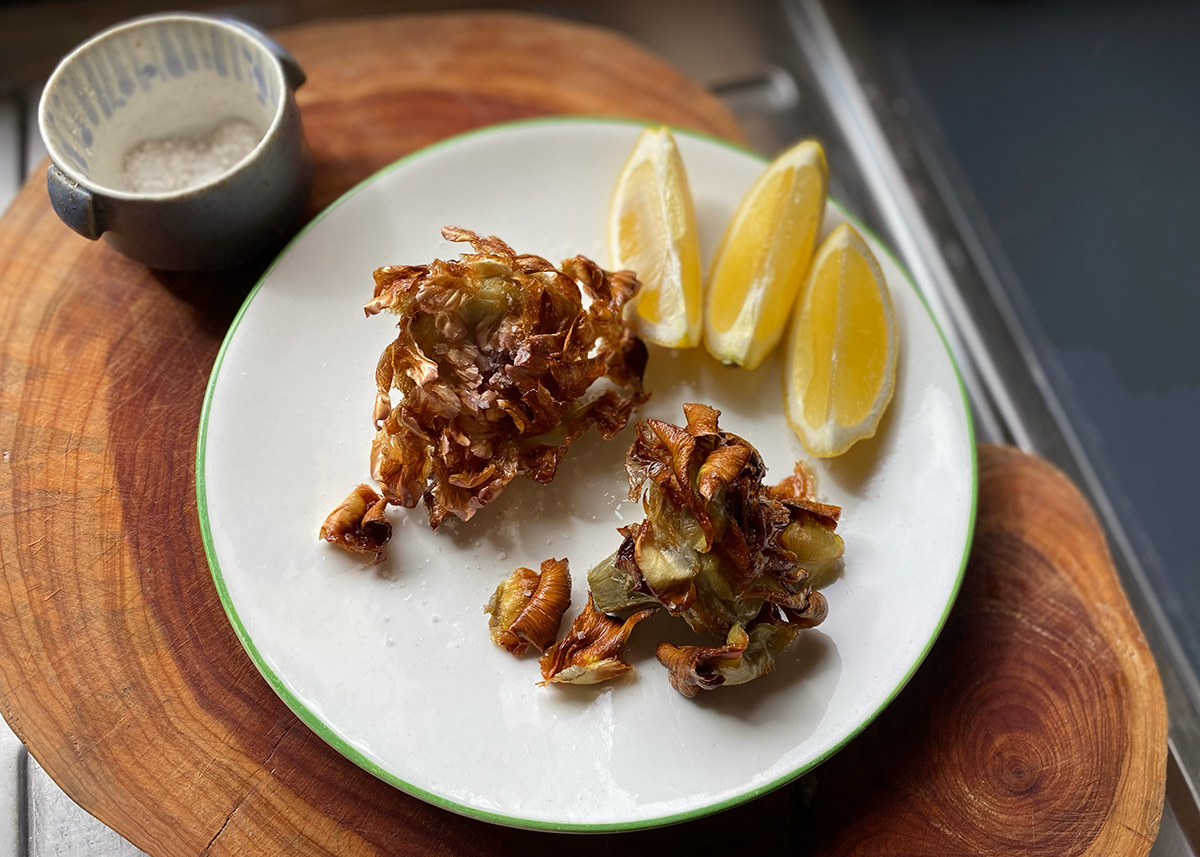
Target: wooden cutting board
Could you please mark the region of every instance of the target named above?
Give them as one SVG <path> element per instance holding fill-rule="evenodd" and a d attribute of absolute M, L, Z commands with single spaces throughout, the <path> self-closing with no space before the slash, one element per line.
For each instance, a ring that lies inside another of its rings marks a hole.
<path fill-rule="evenodd" d="M 377 781 L 329 749 L 275 697 L 239 646 L 218 601 L 202 551 L 194 498 L 195 439 L 203 390 L 220 341 L 262 263 L 212 276 L 156 274 L 70 232 L 54 217 L 40 176 L 33 177 L 0 224 L 0 711 L 40 764 L 83 807 L 151 854 L 506 854 L 712 852 L 847 854 L 1145 854 L 1156 834 L 1162 807 L 1166 744 L 1165 708 L 1156 670 L 1116 579 L 1099 526 L 1076 490 L 1046 464 L 1008 449 L 982 449 L 978 532 L 962 595 L 934 652 L 896 703 L 852 745 L 808 778 L 746 806 L 664 831 L 573 839 L 497 828 L 432 808 Z M 633 114 L 740 140 L 733 118 L 715 99 L 621 37 L 596 29 L 510 13 L 390 18 L 299 27 L 278 34 L 309 74 L 298 98 L 317 165 L 312 212 L 379 167 L 438 138 L 502 120 L 551 113 Z"/>

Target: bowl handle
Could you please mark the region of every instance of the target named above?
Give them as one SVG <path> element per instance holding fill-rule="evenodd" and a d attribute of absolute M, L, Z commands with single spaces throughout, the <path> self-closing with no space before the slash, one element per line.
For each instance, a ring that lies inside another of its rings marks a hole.
<path fill-rule="evenodd" d="M 81 235 L 91 240 L 97 240 L 107 228 L 96 198 L 92 192 L 67 176 L 52 162 L 47 171 L 47 185 L 53 208 L 63 222 Z"/>
<path fill-rule="evenodd" d="M 281 64 L 285 79 L 290 89 L 294 91 L 306 82 L 306 74 L 291 54 L 273 39 L 261 30 L 254 26 L 236 17 L 226 15 L 219 18 L 223 21 L 244 31 L 257 40 L 274 55 Z"/>

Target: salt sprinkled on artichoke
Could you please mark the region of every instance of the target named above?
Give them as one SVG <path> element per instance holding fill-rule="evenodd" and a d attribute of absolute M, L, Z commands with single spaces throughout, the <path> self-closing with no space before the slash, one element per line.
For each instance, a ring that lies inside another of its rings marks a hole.
<path fill-rule="evenodd" d="M 633 408 L 648 398 L 642 386 L 647 350 L 622 319 L 622 308 L 640 286 L 632 272 L 608 273 L 581 255 L 563 262 L 561 271 L 536 255 L 518 255 L 497 237 L 482 238 L 466 230 L 448 227 L 441 232 L 447 240 L 470 243 L 476 252 L 454 261 L 377 269 L 374 298 L 364 307 L 368 316 L 387 310 L 398 317 L 398 338 L 385 349 L 377 367 L 376 436 L 372 446 L 372 473 L 389 503 L 412 508 L 423 497 L 435 529 L 451 514 L 468 521 L 518 474 L 548 484 L 568 447 L 594 423 L 606 440 L 626 426 Z"/>

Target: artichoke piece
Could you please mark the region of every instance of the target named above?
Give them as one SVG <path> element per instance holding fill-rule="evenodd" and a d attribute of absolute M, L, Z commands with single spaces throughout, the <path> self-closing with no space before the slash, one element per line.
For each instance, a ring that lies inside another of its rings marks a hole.
<path fill-rule="evenodd" d="M 641 498 L 647 518 L 639 525 L 622 529 L 626 539 L 616 554 L 615 565 L 627 575 L 626 591 L 653 596 L 673 614 L 684 618 L 694 631 L 727 634 L 735 623 L 747 627 L 769 600 L 811 621 L 807 600 L 811 588 L 806 563 L 822 569 L 842 556 L 842 541 L 833 531 L 841 510 L 815 501 L 812 474 L 802 465 L 778 487 L 764 486 L 765 466 L 758 452 L 745 439 L 719 429 L 719 411 L 703 404 L 685 404 L 686 428 L 654 420 L 641 421 L 626 460 L 632 498 Z"/>
<path fill-rule="evenodd" d="M 794 466 L 793 473 L 774 486 L 770 486 L 767 491 L 773 498 L 782 500 L 787 499 L 799 501 L 816 501 L 815 490 L 815 475 L 810 467 L 803 461 L 797 461 Z"/>
<path fill-rule="evenodd" d="M 570 605 L 571 595 L 571 582 L 567 560 L 550 559 L 542 561 L 539 573 L 524 567 L 516 569 L 511 576 L 499 585 L 483 610 L 489 614 L 489 630 L 493 642 L 516 656 L 524 655 L 530 644 L 542 653 L 554 643 L 563 616 Z"/>
<path fill-rule="evenodd" d="M 798 563 L 807 571 L 814 582 L 826 580 L 844 555 L 844 540 L 835 532 L 841 511 L 839 507 L 817 502 L 815 495 L 815 476 L 805 462 L 796 462 L 793 474 L 767 490 L 773 499 L 790 502 L 798 511 L 793 512 L 793 520 L 779 537 L 780 544 L 795 555 Z"/>
<path fill-rule="evenodd" d="M 667 537 L 660 540 L 649 520 L 643 522 L 634 543 L 634 557 L 645 585 L 655 596 L 663 606 L 676 613 L 688 609 L 696 599 L 696 589 L 693 581 L 701 567 L 700 552 L 692 545 L 678 538 L 679 531 L 664 527 L 660 528 Z"/>
<path fill-rule="evenodd" d="M 637 435 L 626 456 L 631 499 L 641 499 L 646 517 L 641 523 L 619 530 L 625 538 L 617 552 L 589 575 L 601 586 L 604 606 L 615 609 L 652 598 L 699 633 L 718 633 L 726 637 L 725 646 L 660 646 L 658 659 L 669 668 L 673 685 L 687 695 L 725 684 L 740 684 L 771 672 L 776 654 L 789 644 L 800 630 L 820 624 L 829 612 L 825 597 L 813 589 L 810 573 L 824 573 L 841 558 L 845 546 L 835 531 L 841 509 L 816 501 L 814 475 L 801 463 L 779 486 L 764 485 L 766 467 L 756 449 L 744 439 L 719 429 L 720 412 L 704 404 L 684 404 L 685 428 L 653 419 L 637 423 Z"/>
<path fill-rule="evenodd" d="M 327 516 L 319 531 L 320 538 L 356 553 L 374 555 L 370 564 L 378 564 L 386 554 L 385 547 L 392 534 L 392 526 L 385 514 L 387 503 L 368 485 L 360 484 Z"/>
<path fill-rule="evenodd" d="M 761 596 L 754 595 L 747 591 L 739 591 L 725 570 L 721 558 L 711 554 L 702 556 L 701 569 L 696 581 L 697 598 L 690 607 L 680 615 L 696 633 L 725 633 L 734 624 L 748 625 L 757 615 L 763 606 Z"/>
<path fill-rule="evenodd" d="M 651 606 L 658 607 L 659 603 L 653 596 L 632 590 L 633 582 L 629 576 L 616 566 L 617 553 L 614 553 L 593 567 L 588 574 L 588 585 L 597 610 L 603 613 L 618 613 Z"/>
<path fill-rule="evenodd" d="M 690 645 L 678 647 L 668 643 L 659 644 L 656 653 L 658 661 L 668 669 L 670 682 L 677 691 L 690 698 L 696 696 L 700 690 L 711 690 L 726 682 L 722 669 L 739 667 L 749 642 L 749 636 L 739 623 L 729 629 L 725 645 L 719 647 Z"/>
<path fill-rule="evenodd" d="M 557 683 L 586 685 L 604 682 L 628 672 L 633 667 L 619 659 L 635 625 L 656 611 L 657 607 L 643 608 L 622 621 L 597 610 L 593 598 L 589 595 L 587 605 L 574 621 L 566 636 L 543 654 L 539 662 L 544 681 L 540 684 Z"/>
<path fill-rule="evenodd" d="M 749 640 L 740 662 L 723 664 L 719 669 L 726 686 L 733 686 L 743 684 L 766 675 L 774 670 L 776 663 L 776 655 L 790 646 L 803 626 L 796 624 L 778 624 L 768 621 L 762 621 L 751 627 L 748 633 Z"/>
<path fill-rule="evenodd" d="M 746 591 L 745 595 L 751 598 L 759 598 L 778 609 L 787 621 L 801 628 L 815 627 L 823 622 L 828 612 L 828 605 L 823 593 L 807 587 L 794 591 L 780 584 L 778 580 L 765 577 L 752 584 Z"/>
<path fill-rule="evenodd" d="M 796 555 L 796 561 L 808 572 L 810 579 L 815 582 L 825 580 L 844 556 L 844 540 L 828 525 L 828 520 L 802 509 L 779 537 L 779 544 Z"/>
<path fill-rule="evenodd" d="M 436 260 L 428 265 L 383 267 L 375 271 L 375 296 L 364 306 L 368 317 L 387 310 L 398 317 L 398 337 L 382 353 L 376 370 L 375 435 L 371 450 L 371 472 L 389 503 L 411 508 L 423 499 L 434 529 L 451 515 L 465 521 L 490 502 L 518 475 L 548 484 L 567 449 L 594 424 L 606 440 L 626 426 L 634 407 L 647 400 L 642 384 L 648 351 L 623 320 L 623 308 L 641 285 L 631 272 L 607 273 L 581 255 L 563 262 L 560 270 L 541 257 L 516 254 L 504 241 L 448 226 L 441 231 L 447 240 L 469 243 L 476 250 L 455 261 Z"/>
<path fill-rule="evenodd" d="M 690 698 L 696 696 L 700 690 L 711 690 L 724 685 L 740 685 L 769 674 L 775 667 L 775 656 L 791 644 L 802 627 L 798 624 L 787 623 L 778 613 L 769 613 L 768 617 L 754 624 L 747 633 L 740 625 L 734 625 L 728 633 L 725 645 L 720 647 L 659 645 L 656 655 L 661 664 L 668 669 L 670 682 L 677 691 Z"/>
<path fill-rule="evenodd" d="M 841 508 L 835 505 L 821 503 L 816 500 L 815 491 L 816 479 L 809 466 L 804 461 L 798 461 L 794 466 L 793 474 L 776 485 L 767 488 L 767 494 L 773 499 L 790 502 L 795 506 L 803 508 L 816 518 L 820 519 L 821 524 L 831 530 L 835 529 L 840 518 Z"/>

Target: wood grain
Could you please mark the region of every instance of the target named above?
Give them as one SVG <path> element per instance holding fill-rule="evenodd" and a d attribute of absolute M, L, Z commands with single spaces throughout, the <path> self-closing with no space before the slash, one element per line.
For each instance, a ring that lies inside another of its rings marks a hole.
<path fill-rule="evenodd" d="M 1157 833 L 1162 809 L 1166 759 L 1166 709 L 1156 668 L 1123 595 L 1096 518 L 1075 487 L 1043 461 L 1006 448 L 983 447 L 980 456 L 979 518 L 964 585 L 945 629 L 915 679 L 881 718 L 814 776 L 816 789 L 807 832 L 811 853 L 822 855 L 1130 855 L 1147 853 Z"/>
<path fill-rule="evenodd" d="M 931 732 L 908 731 L 931 718 L 906 702 L 943 683 L 928 667 L 868 735 L 823 770 L 815 804 L 805 809 L 806 788 L 783 789 L 746 807 L 677 828 L 622 836 L 571 838 L 501 829 L 436 810 L 381 783 L 330 750 L 281 704 L 242 651 L 221 610 L 203 555 L 194 501 L 195 438 L 203 390 L 220 341 L 262 262 L 208 277 L 156 274 L 70 233 L 52 214 L 41 179 L 34 178 L 0 222 L 0 711 L 45 769 L 81 805 L 151 854 L 525 854 L 689 851 L 741 853 L 751 829 L 756 851 L 791 853 L 820 831 L 823 853 L 842 853 L 851 826 L 904 830 L 902 843 L 939 842 L 934 824 L 903 827 L 906 806 L 868 797 L 831 808 L 830 799 L 865 782 L 852 764 L 866 752 L 880 765 L 894 756 L 927 776 L 926 804 L 944 827 L 978 819 L 994 837 L 1025 804 L 1010 794 L 1031 777 L 1040 784 L 1029 793 L 1056 812 L 1043 823 L 1082 831 L 1072 841 L 1112 843 L 1109 854 L 1144 854 L 1137 836 L 1121 851 L 1120 824 L 1152 838 L 1161 806 L 1165 716 L 1153 666 L 1103 553 L 1103 538 L 1076 494 L 1066 534 L 1043 526 L 1055 516 L 1018 512 L 1048 484 L 1058 502 L 1069 492 L 1048 469 L 989 450 L 979 543 L 964 595 L 1026 577 L 1029 597 L 1006 601 L 984 621 L 952 622 L 948 639 L 974 653 L 971 682 L 1017 666 L 1047 681 L 1011 684 L 1012 705 L 1000 691 Z M 738 139 L 734 120 L 714 99 L 620 37 L 596 29 L 511 14 L 393 18 L 295 28 L 279 35 L 310 74 L 299 100 L 318 168 L 313 211 L 385 163 L 444 136 L 505 119 L 555 112 L 634 114 Z M 991 795 L 997 812 L 981 812 L 956 789 L 965 776 L 975 794 Z M 902 734 L 903 753 L 870 751 L 881 734 Z M 1070 801 L 1058 797 L 1073 770 L 1089 785 Z M 992 640 L 1043 639 L 1056 645 L 999 646 Z M 960 766 L 939 781 L 945 757 Z M 1040 760 L 1070 767 L 1049 775 Z"/>

